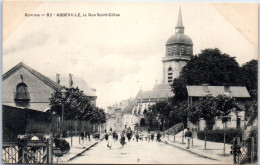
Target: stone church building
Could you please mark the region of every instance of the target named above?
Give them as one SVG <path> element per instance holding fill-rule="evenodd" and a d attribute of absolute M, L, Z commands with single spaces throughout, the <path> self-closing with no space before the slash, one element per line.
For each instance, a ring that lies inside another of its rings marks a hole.
<path fill-rule="evenodd" d="M 138 126 L 143 125 L 140 123 L 145 123 L 144 114 L 145 110 L 148 110 L 149 107 L 157 102 L 161 101 L 165 101 L 174 96 L 173 92 L 171 90 L 171 86 L 170 86 L 175 78 L 178 78 L 182 69 L 187 63 L 191 58 L 193 54 L 193 43 L 190 37 L 185 34 L 185 28 L 183 24 L 182 17 L 182 13 L 180 8 L 179 12 L 177 24 L 175 28 L 175 34 L 170 37 L 166 42 L 165 46 L 166 48 L 165 55 L 162 59 L 163 66 L 162 71 L 162 81 L 160 84 L 156 84 L 152 90 L 146 91 L 140 90 L 137 95 L 135 99 L 135 103 L 132 110 L 132 114 L 134 115 L 134 125 Z"/>

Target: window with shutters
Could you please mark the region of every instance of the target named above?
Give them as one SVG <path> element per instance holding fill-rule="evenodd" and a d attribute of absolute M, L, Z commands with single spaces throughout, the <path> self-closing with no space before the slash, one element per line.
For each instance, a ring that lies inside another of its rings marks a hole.
<path fill-rule="evenodd" d="M 185 46 L 181 46 L 181 53 L 179 54 L 184 55 L 185 52 L 184 47 Z"/>
<path fill-rule="evenodd" d="M 189 47 L 187 47 L 187 55 L 191 55 L 191 48 Z"/>

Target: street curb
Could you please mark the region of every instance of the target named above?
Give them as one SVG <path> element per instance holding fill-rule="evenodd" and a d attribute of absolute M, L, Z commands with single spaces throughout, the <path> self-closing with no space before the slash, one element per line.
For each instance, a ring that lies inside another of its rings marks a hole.
<path fill-rule="evenodd" d="M 185 151 L 187 151 L 191 153 L 199 156 L 202 157 L 213 160 L 219 161 L 221 161 L 215 158 L 210 157 L 205 155 L 200 154 L 190 150 L 183 148 L 173 144 L 169 143 L 166 141 L 163 143 L 170 145 L 171 145 L 177 148 L 181 149 Z"/>
<path fill-rule="evenodd" d="M 97 144 L 104 139 L 104 137 L 102 138 L 98 141 L 87 148 L 81 152 L 77 154 L 68 160 L 68 162 L 74 159 L 79 156 L 80 156 L 85 152 Z"/>

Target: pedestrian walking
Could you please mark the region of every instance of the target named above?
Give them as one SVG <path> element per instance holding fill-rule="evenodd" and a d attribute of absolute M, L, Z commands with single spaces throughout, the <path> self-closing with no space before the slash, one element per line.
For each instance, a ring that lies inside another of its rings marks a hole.
<path fill-rule="evenodd" d="M 139 134 L 137 130 L 135 135 L 136 139 L 137 143 L 139 139 Z"/>
<path fill-rule="evenodd" d="M 105 133 L 105 140 L 108 141 L 108 135 L 109 137 L 108 133 Z"/>
<path fill-rule="evenodd" d="M 151 134 L 149 130 L 147 136 L 148 143 L 149 141 L 150 143 L 151 138 Z"/>
<path fill-rule="evenodd" d="M 81 137 L 83 148 L 85 148 L 85 144 L 83 143 L 85 143 L 85 139 L 86 133 L 84 130 L 86 129 L 84 127 L 84 129 L 81 133 L 80 135 Z"/>
<path fill-rule="evenodd" d="M 108 135 L 107 146 L 107 147 L 111 149 L 112 148 L 112 144 L 113 138 L 112 131 L 110 131 Z"/>
<path fill-rule="evenodd" d="M 151 139 L 153 142 L 154 138 L 154 133 L 151 133 Z"/>
<path fill-rule="evenodd" d="M 114 142 L 117 142 L 118 138 L 118 136 L 116 132 L 114 130 L 113 135 Z"/>
<path fill-rule="evenodd" d="M 132 131 L 130 127 L 127 129 L 127 134 L 128 142 L 130 142 L 132 135 Z"/>
<path fill-rule="evenodd" d="M 157 142 L 160 142 L 161 140 L 161 133 L 159 131 L 157 134 Z"/>
<path fill-rule="evenodd" d="M 87 133 L 87 136 L 90 142 L 90 138 L 91 134 L 89 130 Z"/>
<path fill-rule="evenodd" d="M 144 138 L 142 130 L 139 135 L 139 138 L 142 142 L 143 140 L 143 136 Z"/>
<path fill-rule="evenodd" d="M 190 141 L 192 137 L 192 133 L 188 127 L 187 130 L 185 133 L 185 140 L 187 137 L 188 143 L 187 149 L 191 148 L 190 147 Z"/>
<path fill-rule="evenodd" d="M 125 135 L 123 131 L 122 131 L 121 135 L 121 139 L 119 140 L 121 145 L 122 145 L 123 148 L 126 143 L 125 140 Z"/>

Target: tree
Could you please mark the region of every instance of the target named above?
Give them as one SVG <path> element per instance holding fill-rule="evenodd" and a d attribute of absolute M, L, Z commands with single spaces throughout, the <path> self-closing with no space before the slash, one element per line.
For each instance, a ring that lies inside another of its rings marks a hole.
<path fill-rule="evenodd" d="M 90 121 L 91 124 L 97 124 L 99 128 L 99 131 L 101 131 L 101 125 L 105 123 L 106 121 L 106 116 L 104 110 L 101 108 L 95 107 L 91 116 Z"/>
<path fill-rule="evenodd" d="M 168 123 L 169 123 L 170 107 L 169 103 L 167 102 L 159 102 L 155 104 L 150 107 L 150 110 L 154 113 L 152 113 L 155 118 L 157 119 L 157 123 L 159 127 L 160 130 L 160 125 L 161 123 L 164 131 L 165 124 Z"/>
<path fill-rule="evenodd" d="M 183 77 L 187 84 L 198 85 L 204 84 L 205 83 L 213 85 L 237 85 L 242 84 L 241 78 L 240 75 L 240 69 L 239 65 L 235 59 L 234 57 L 230 57 L 228 54 L 222 53 L 219 49 L 215 48 L 216 49 L 208 49 L 202 50 L 202 52 L 191 59 L 185 67 L 183 67 L 182 74 Z"/>
<path fill-rule="evenodd" d="M 200 119 L 202 115 L 200 110 L 194 105 L 191 105 L 189 108 L 189 116 L 188 117 L 190 122 L 194 124 L 195 125 L 197 125 L 199 121 L 199 119 Z"/>
<path fill-rule="evenodd" d="M 175 78 L 173 81 L 172 86 L 171 84 L 172 90 L 175 95 L 173 98 L 174 99 L 173 102 L 186 100 L 188 96 L 186 87 L 186 83 L 183 77 L 181 75 L 179 78 Z"/>
<path fill-rule="evenodd" d="M 157 119 L 156 120 L 157 114 L 155 111 L 150 110 L 145 114 L 146 116 L 147 122 L 150 129 L 153 128 L 155 128 L 159 125 Z"/>
<path fill-rule="evenodd" d="M 243 79 L 241 79 L 241 70 L 237 62 L 234 57 L 230 57 L 228 54 L 222 53 L 219 49 L 215 48 L 216 49 L 208 49 L 202 50 L 200 54 L 193 56 L 186 66 L 184 66 L 181 72 L 181 76 L 179 78 L 175 79 L 172 85 L 172 89 L 176 95 L 174 97 L 181 100 L 186 100 L 187 96 L 186 85 L 199 85 L 203 84 L 218 85 L 243 85 Z"/>
<path fill-rule="evenodd" d="M 246 86 L 250 93 L 253 90 L 257 90 L 258 82 L 257 83 L 258 78 L 257 80 L 258 66 L 258 61 L 256 60 L 252 60 L 242 65 L 242 67 L 241 67 L 244 80 L 244 82 Z"/>
<path fill-rule="evenodd" d="M 213 128 L 213 126 L 215 122 L 216 113 L 215 102 L 213 97 L 203 97 L 205 98 L 200 98 L 199 101 L 198 105 L 198 109 L 201 113 L 201 117 L 205 120 L 206 124 L 205 131 L 205 150 L 206 148 L 206 141 L 207 133 L 207 129 L 212 130 Z"/>
<path fill-rule="evenodd" d="M 95 107 L 91 116 L 90 123 L 93 124 L 99 124 L 97 125 L 104 124 L 106 121 L 106 116 L 104 110 L 101 108 Z"/>
<path fill-rule="evenodd" d="M 226 123 L 231 119 L 230 114 L 234 108 L 237 108 L 235 101 L 235 99 L 227 96 L 225 95 L 220 95 L 215 98 L 216 109 L 217 113 L 216 111 L 217 116 L 221 119 L 224 127 L 224 156 L 225 154 L 225 143 L 226 127 Z"/>
<path fill-rule="evenodd" d="M 51 111 L 52 113 L 56 113 L 58 116 L 62 116 L 62 103 L 64 106 L 64 114 L 63 114 L 65 119 L 72 119 L 89 120 L 91 117 L 93 111 L 93 107 L 90 102 L 89 98 L 85 95 L 83 91 L 79 90 L 76 86 L 76 88 L 72 87 L 73 88 L 66 88 L 66 91 L 65 98 L 62 98 L 61 96 L 61 92 L 55 92 L 51 95 L 50 102 Z"/>
<path fill-rule="evenodd" d="M 215 101 L 213 97 L 202 97 L 199 99 L 198 110 L 200 111 L 201 115 L 201 117 L 205 120 L 206 124 L 206 128 L 210 130 L 213 129 L 213 125 L 215 124 L 215 118 L 217 115 L 216 110 Z"/>

